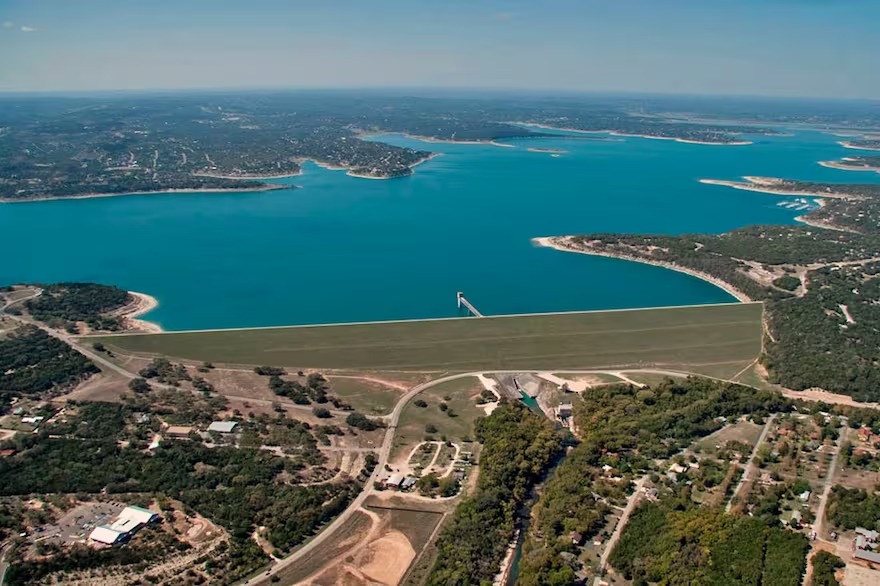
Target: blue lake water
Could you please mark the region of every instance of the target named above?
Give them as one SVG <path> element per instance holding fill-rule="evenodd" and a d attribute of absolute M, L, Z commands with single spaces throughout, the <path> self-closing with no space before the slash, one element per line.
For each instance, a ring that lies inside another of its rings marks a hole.
<path fill-rule="evenodd" d="M 421 142 L 396 135 L 381 137 L 389 142 L 443 153 L 419 167 L 411 178 L 370 181 L 306 164 L 303 175 L 283 180 L 303 189 L 253 193 L 146 195 L 0 205 L 0 229 L 5 247 L 0 267 L 0 284 L 73 280 L 103 282 L 155 295 L 161 306 L 146 317 L 170 330 L 458 316 L 454 296 L 460 289 L 485 314 L 540 312 L 712 303 L 732 300 L 725 292 L 695 278 L 656 267 L 532 247 L 531 237 L 587 232 L 717 233 L 755 223 L 792 223 L 798 212 L 777 206 L 778 197 L 697 183 L 699 178 L 736 179 L 743 175 L 766 175 L 818 181 L 879 182 L 880 175 L 827 169 L 816 162 L 854 154 L 836 144 L 836 137 L 815 132 L 800 132 L 790 137 L 755 137 L 751 146 L 708 146 L 635 138 L 601 141 L 565 137 L 510 141 L 514 148 Z M 565 149 L 561 157 L 526 150 L 530 147 Z"/>

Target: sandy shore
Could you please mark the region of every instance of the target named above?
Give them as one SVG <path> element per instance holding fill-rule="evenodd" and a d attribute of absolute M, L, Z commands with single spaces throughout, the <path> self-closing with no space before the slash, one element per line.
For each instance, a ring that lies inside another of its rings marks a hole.
<path fill-rule="evenodd" d="M 781 196 L 812 196 L 826 198 L 849 199 L 859 199 L 859 198 L 847 195 L 830 192 L 817 192 L 784 190 L 772 187 L 781 181 L 780 179 L 748 176 L 744 177 L 748 182 L 741 182 L 710 179 L 700 179 L 699 182 L 704 184 L 724 186 L 742 190 L 771 194 Z"/>
<path fill-rule="evenodd" d="M 138 319 L 138 317 L 147 313 L 158 307 L 159 303 L 156 298 L 146 294 L 133 291 L 128 292 L 134 298 L 133 302 L 118 311 L 117 315 L 122 318 L 125 329 L 129 332 L 162 333 L 163 329 L 157 324 L 144 320 Z"/>
<path fill-rule="evenodd" d="M 875 151 L 880 151 L 880 147 L 869 147 L 856 145 L 849 141 L 838 141 L 837 143 L 846 148 L 858 150 Z"/>
<path fill-rule="evenodd" d="M 120 197 L 132 195 L 155 195 L 178 194 L 221 193 L 256 192 L 269 191 L 283 189 L 289 189 L 290 185 L 268 185 L 264 186 L 256 186 L 249 188 L 210 188 L 188 189 L 172 189 L 164 190 L 98 194 L 98 193 L 52 197 L 53 196 L 22 199 L 16 199 L 0 198 L 0 203 L 27 203 L 49 201 L 80 199 L 87 199 L 111 197 Z"/>
<path fill-rule="evenodd" d="M 639 138 L 657 140 L 666 140 L 689 144 L 693 144 L 721 146 L 737 146 L 754 144 L 750 141 L 711 142 L 672 137 L 624 133 L 612 130 L 585 130 L 561 127 L 557 127 L 529 122 L 514 122 L 516 124 L 549 130 L 587 134 L 608 134 L 613 136 Z"/>
<path fill-rule="evenodd" d="M 571 252 L 594 256 L 600 256 L 641 263 L 660 267 L 686 274 L 703 280 L 723 290 L 742 302 L 753 302 L 750 297 L 729 283 L 704 272 L 698 271 L 669 262 L 651 260 L 636 256 L 621 253 L 586 249 L 575 245 L 570 242 L 571 236 L 562 236 L 560 237 L 540 237 L 532 239 L 533 244 L 566 252 Z"/>
<path fill-rule="evenodd" d="M 871 171 L 880 173 L 880 167 L 875 167 L 864 165 L 850 165 L 846 164 L 847 159 L 843 159 L 840 161 L 820 161 L 819 165 L 830 168 L 852 171 Z"/>

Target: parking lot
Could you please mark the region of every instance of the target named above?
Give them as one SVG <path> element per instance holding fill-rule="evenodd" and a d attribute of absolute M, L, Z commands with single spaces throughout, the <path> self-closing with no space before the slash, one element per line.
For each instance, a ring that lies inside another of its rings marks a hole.
<path fill-rule="evenodd" d="M 111 523 L 126 505 L 118 502 L 93 502 L 79 505 L 64 514 L 57 522 L 40 527 L 27 538 L 33 543 L 40 542 L 54 543 L 59 545 L 86 540 L 94 527 Z"/>

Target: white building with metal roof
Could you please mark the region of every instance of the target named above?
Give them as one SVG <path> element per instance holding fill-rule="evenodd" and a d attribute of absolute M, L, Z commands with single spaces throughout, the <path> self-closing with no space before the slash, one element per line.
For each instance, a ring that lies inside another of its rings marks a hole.
<path fill-rule="evenodd" d="M 212 431 L 220 433 L 232 433 L 235 429 L 238 423 L 234 421 L 214 421 L 209 425 L 208 430 L 209 432 Z"/>

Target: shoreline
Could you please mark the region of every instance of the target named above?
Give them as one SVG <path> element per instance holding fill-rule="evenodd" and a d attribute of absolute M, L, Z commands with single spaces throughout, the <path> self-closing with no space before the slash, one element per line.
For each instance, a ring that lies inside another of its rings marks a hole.
<path fill-rule="evenodd" d="M 771 188 L 779 180 L 768 180 L 768 178 L 752 177 L 747 177 L 745 182 L 709 179 L 699 179 L 699 183 L 710 185 L 718 185 L 743 190 L 769 194 L 787 197 L 796 196 L 806 196 L 824 198 L 851 200 L 856 200 L 861 199 L 856 197 L 832 192 L 789 191 L 787 191 Z"/>
<path fill-rule="evenodd" d="M 856 230 L 831 223 L 812 219 L 809 218 L 809 213 L 795 217 L 795 220 L 806 225 L 822 229 L 846 232 L 851 233 L 859 233 Z M 826 200 L 822 198 L 817 198 L 813 200 L 818 204 L 820 208 L 824 208 L 827 204 Z"/>
<path fill-rule="evenodd" d="M 156 323 L 145 320 L 139 319 L 139 316 L 146 314 L 158 307 L 160 302 L 154 297 L 147 294 L 134 291 L 127 291 L 134 298 L 133 302 L 119 310 L 118 315 L 122 320 L 125 326 L 126 332 L 135 333 L 161 333 L 165 331 Z"/>
<path fill-rule="evenodd" d="M 303 174 L 301 169 L 296 172 L 273 175 L 258 176 L 244 175 L 227 175 L 207 173 L 191 173 L 192 176 L 203 177 L 236 180 L 265 180 L 280 179 L 299 176 Z"/>
<path fill-rule="evenodd" d="M 119 193 L 93 193 L 78 195 L 54 196 L 43 196 L 32 198 L 13 199 L 7 198 L 0 198 L 0 203 L 8 203 L 12 204 L 68 200 L 91 199 L 113 197 L 121 197 L 133 195 L 160 195 L 214 193 L 242 193 L 271 191 L 292 188 L 288 185 L 272 184 L 264 186 L 256 186 L 248 188 L 189 188 L 131 192 Z"/>
<path fill-rule="evenodd" d="M 578 248 L 564 244 L 572 236 L 558 236 L 556 237 L 536 237 L 531 240 L 534 245 L 541 247 L 551 248 L 559 251 L 611 258 L 655 266 L 682 273 L 705 281 L 725 291 L 742 303 L 750 303 L 756 301 L 729 283 L 709 274 L 666 261 L 654 260 L 618 252 L 603 251 Z"/>
<path fill-rule="evenodd" d="M 880 167 L 862 166 L 850 166 L 841 161 L 819 161 L 818 164 L 824 167 L 849 171 L 871 171 L 880 173 Z"/>
<path fill-rule="evenodd" d="M 871 147 L 855 145 L 852 141 L 838 141 L 838 144 L 846 148 L 857 150 L 876 151 L 880 151 L 880 147 Z"/>
<path fill-rule="evenodd" d="M 399 135 L 411 139 L 429 143 L 448 144 L 473 145 L 487 145 L 505 148 L 517 148 L 513 145 L 498 142 L 495 140 L 465 140 L 443 139 L 432 137 L 410 134 L 411 133 L 390 131 L 388 132 L 372 132 L 362 133 L 357 136 L 367 138 L 386 135 Z M 443 153 L 434 153 L 438 155 Z"/>
<path fill-rule="evenodd" d="M 410 176 L 415 173 L 414 168 L 430 160 L 442 155 L 444 153 L 431 153 L 431 154 L 419 160 L 408 166 L 411 172 L 407 175 L 387 176 L 376 176 L 360 174 L 356 173 L 353 169 L 348 169 L 345 175 L 352 177 L 365 179 L 382 180 L 388 180 L 397 179 Z M 346 170 L 346 168 L 340 167 L 327 166 L 314 162 L 318 165 L 331 170 Z"/>
<path fill-rule="evenodd" d="M 753 141 L 740 141 L 718 142 L 703 141 L 686 138 L 623 133 L 619 131 L 609 130 L 585 130 L 551 126 L 542 124 L 527 122 L 517 122 L 517 124 L 550 130 L 588 134 L 608 134 L 612 136 L 639 138 L 655 140 L 664 140 L 673 141 L 686 144 L 694 144 L 716 146 L 741 146 L 754 144 Z"/>

